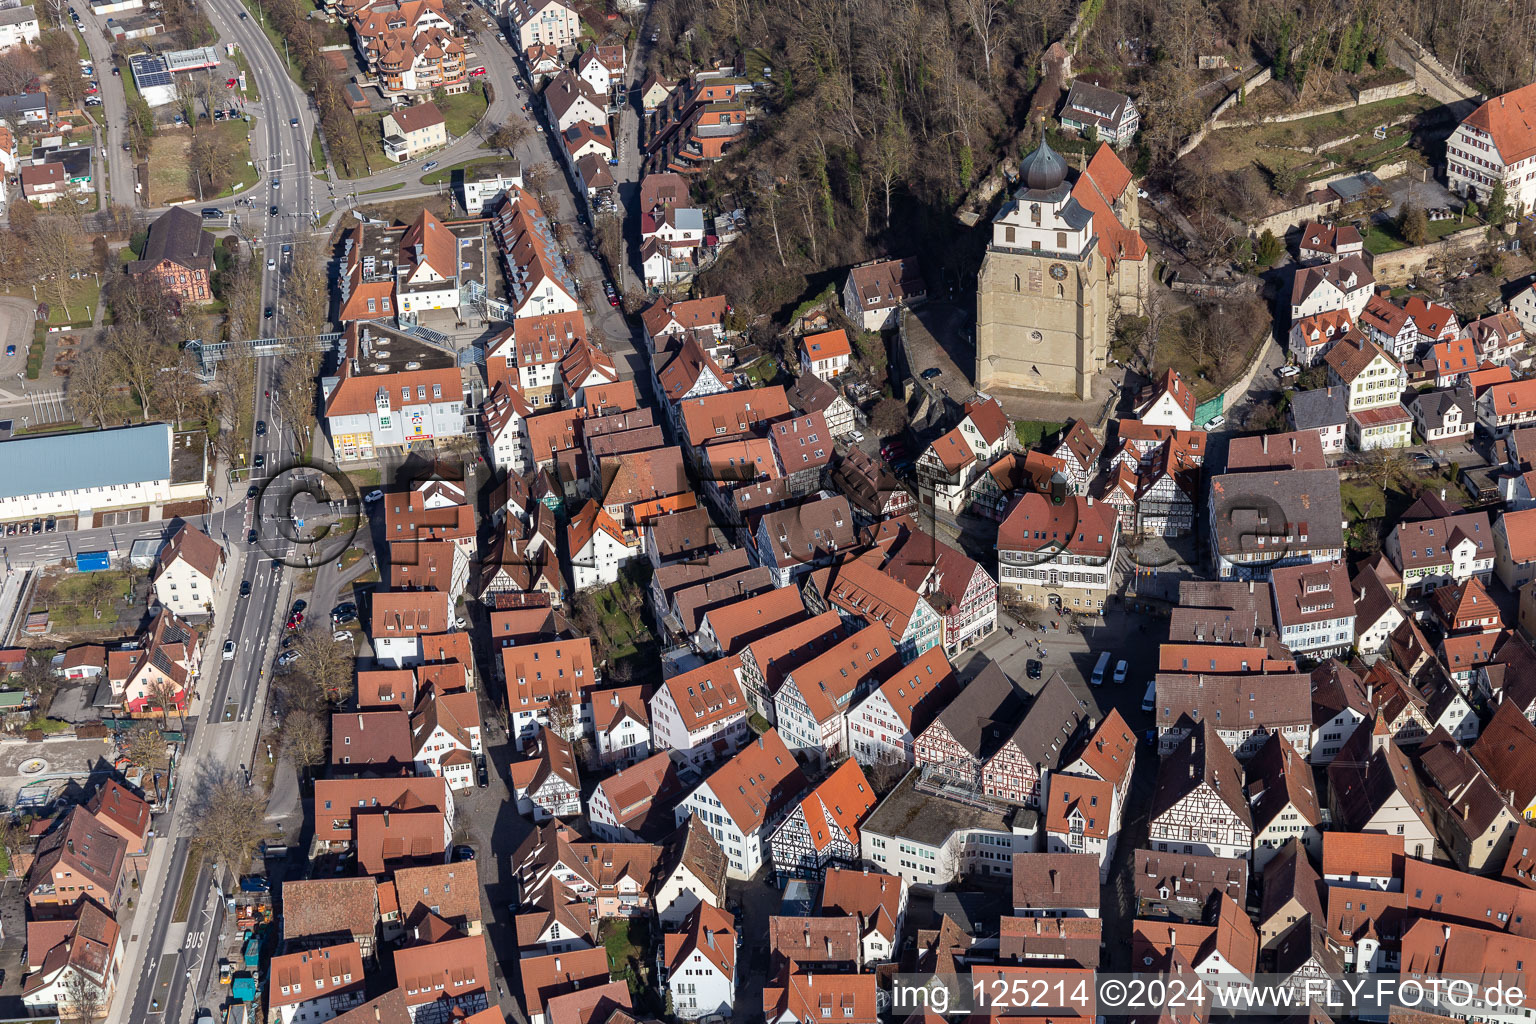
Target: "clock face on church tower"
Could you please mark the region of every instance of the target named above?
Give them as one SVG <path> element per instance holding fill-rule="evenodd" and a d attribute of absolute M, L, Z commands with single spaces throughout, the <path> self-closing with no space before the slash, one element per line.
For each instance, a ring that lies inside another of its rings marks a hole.
<path fill-rule="evenodd" d="M 1055 279 L 1059 281 L 1065 279 L 1067 275 L 1067 268 L 1060 262 L 1051 264 L 1049 271 L 1050 275 Z"/>

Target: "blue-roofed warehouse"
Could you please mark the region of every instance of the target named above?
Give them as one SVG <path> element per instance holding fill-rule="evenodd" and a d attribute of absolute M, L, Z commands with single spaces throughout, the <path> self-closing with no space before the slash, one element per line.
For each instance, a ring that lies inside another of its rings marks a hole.
<path fill-rule="evenodd" d="M 160 518 L 152 511 L 170 502 L 199 500 L 206 497 L 206 437 L 201 431 L 175 436 L 169 423 L 151 423 L 114 429 L 16 437 L 0 442 L 0 523 L 43 516 L 79 516 L 79 526 L 110 525 L 97 519 L 118 509 L 116 521 L 127 522 Z"/>

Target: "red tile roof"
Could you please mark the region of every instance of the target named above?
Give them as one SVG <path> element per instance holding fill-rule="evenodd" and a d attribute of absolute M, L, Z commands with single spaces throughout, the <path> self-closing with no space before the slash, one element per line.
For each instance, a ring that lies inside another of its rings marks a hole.
<path fill-rule="evenodd" d="M 488 991 L 491 978 L 486 949 L 486 939 L 482 936 L 464 936 L 394 950 L 394 965 L 398 987 L 403 990 L 407 1006 L 420 1006 L 444 998 L 455 998 Z"/>

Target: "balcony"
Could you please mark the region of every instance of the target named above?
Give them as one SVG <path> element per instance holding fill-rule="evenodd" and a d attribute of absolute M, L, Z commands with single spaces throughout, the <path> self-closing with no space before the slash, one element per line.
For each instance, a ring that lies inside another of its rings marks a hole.
<path fill-rule="evenodd" d="M 383 141 L 385 154 L 389 159 L 398 162 L 406 160 L 410 158 L 409 144 L 405 138 L 395 135 L 385 136 Z"/>

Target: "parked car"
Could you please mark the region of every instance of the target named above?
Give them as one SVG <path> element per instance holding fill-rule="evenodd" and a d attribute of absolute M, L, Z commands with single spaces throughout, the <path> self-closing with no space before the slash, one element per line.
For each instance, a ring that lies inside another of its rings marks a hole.
<path fill-rule="evenodd" d="M 280 654 L 276 660 L 276 665 L 282 669 L 290 665 L 300 657 L 300 652 L 296 650 L 288 650 Z"/>
<path fill-rule="evenodd" d="M 338 630 L 333 633 L 333 642 L 343 642 L 352 643 L 354 638 L 352 632 L 345 630 Z"/>
<path fill-rule="evenodd" d="M 1043 667 L 1040 661 L 1031 659 L 1026 662 L 1026 674 L 1029 679 L 1034 680 L 1041 678 Z"/>
<path fill-rule="evenodd" d="M 862 432 L 855 429 L 850 431 L 848 435 L 855 444 L 863 443 L 865 437 Z"/>
<path fill-rule="evenodd" d="M 1127 662 L 1123 659 L 1118 661 L 1114 673 L 1113 679 L 1115 684 L 1119 685 L 1125 682 L 1127 674 Z"/>
<path fill-rule="evenodd" d="M 1206 423 L 1203 428 L 1207 432 L 1215 431 L 1224 426 L 1226 421 L 1224 416 L 1218 415 Z"/>
<path fill-rule="evenodd" d="M 920 377 L 924 380 L 931 380 L 941 375 L 943 371 L 937 367 L 929 367 L 921 372 Z"/>
<path fill-rule="evenodd" d="M 366 494 L 363 500 L 368 503 L 371 503 L 382 500 L 383 496 L 384 496 L 382 490 L 375 489 Z"/>
<path fill-rule="evenodd" d="M 5 356 L 14 356 L 16 353 L 16 346 L 13 344 L 7 346 L 5 352 Z"/>
<path fill-rule="evenodd" d="M 307 601 L 300 599 L 293 602 L 291 610 L 292 613 L 299 613 L 304 611 L 307 607 Z"/>
<path fill-rule="evenodd" d="M 1300 368 L 1293 365 L 1287 365 L 1279 368 L 1276 372 L 1278 377 L 1282 379 L 1290 379 L 1299 376 L 1301 372 Z"/>

